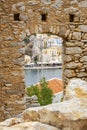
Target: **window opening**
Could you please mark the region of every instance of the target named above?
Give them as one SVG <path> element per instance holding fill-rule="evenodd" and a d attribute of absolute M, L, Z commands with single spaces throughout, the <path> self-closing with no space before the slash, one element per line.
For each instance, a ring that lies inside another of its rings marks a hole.
<path fill-rule="evenodd" d="M 40 16 L 42 16 L 41 20 L 42 18 L 42 21 L 46 21 L 47 19 L 47 14 L 43 14 Z"/>
<path fill-rule="evenodd" d="M 20 13 L 16 13 L 15 15 L 14 13 L 14 21 L 20 21 L 20 17 L 19 19 Z"/>
<path fill-rule="evenodd" d="M 74 14 L 70 14 L 70 22 L 74 22 L 74 16 L 75 18 Z"/>

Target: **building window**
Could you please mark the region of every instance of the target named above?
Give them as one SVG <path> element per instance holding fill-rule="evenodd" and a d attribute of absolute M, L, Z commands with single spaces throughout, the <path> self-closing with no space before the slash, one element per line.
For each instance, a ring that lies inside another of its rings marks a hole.
<path fill-rule="evenodd" d="M 46 21 L 47 19 L 47 14 L 42 14 L 41 17 L 42 21 Z"/>
<path fill-rule="evenodd" d="M 16 13 L 15 15 L 14 13 L 14 21 L 20 21 L 20 17 L 19 19 L 20 13 Z"/>
<path fill-rule="evenodd" d="M 70 19 L 69 20 L 70 22 L 74 22 L 74 16 L 75 18 L 74 14 L 70 14 Z"/>

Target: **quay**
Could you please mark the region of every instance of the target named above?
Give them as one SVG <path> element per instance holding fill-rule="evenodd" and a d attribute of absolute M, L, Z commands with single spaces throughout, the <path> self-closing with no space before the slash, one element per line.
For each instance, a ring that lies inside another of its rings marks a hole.
<path fill-rule="evenodd" d="M 39 66 L 35 66 L 31 67 L 29 66 L 26 67 L 25 65 L 24 69 L 34 70 L 35 68 L 35 70 L 42 69 L 62 69 L 62 66 L 41 66 L 43 67 Z"/>

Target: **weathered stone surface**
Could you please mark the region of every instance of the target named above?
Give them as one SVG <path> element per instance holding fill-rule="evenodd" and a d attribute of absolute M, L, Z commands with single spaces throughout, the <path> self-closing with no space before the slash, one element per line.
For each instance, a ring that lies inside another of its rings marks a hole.
<path fill-rule="evenodd" d="M 20 20 L 24 21 L 28 20 L 28 16 L 25 14 L 21 14 L 20 16 Z"/>
<path fill-rule="evenodd" d="M 79 73 L 78 72 L 77 77 L 81 78 L 86 77 L 87 77 L 87 73 L 84 72 L 86 71 Z"/>
<path fill-rule="evenodd" d="M 44 4 L 51 4 L 51 0 L 42 0 L 40 1 Z"/>
<path fill-rule="evenodd" d="M 56 8 L 56 9 L 62 6 L 63 5 L 63 1 L 61 0 L 56 0 L 54 4 L 52 4 L 52 7 Z"/>
<path fill-rule="evenodd" d="M 63 58 L 65 62 L 69 62 L 72 61 L 73 57 L 69 55 L 67 55 L 64 57 Z"/>
<path fill-rule="evenodd" d="M 77 97 L 75 98 L 87 98 L 87 82 L 84 81 L 80 79 L 72 79 L 69 83 L 66 89 L 65 99 L 69 99 Z"/>
<path fill-rule="evenodd" d="M 20 37 L 21 42 L 26 36 L 26 33 L 24 32 L 20 32 L 22 33 L 19 35 Z"/>
<path fill-rule="evenodd" d="M 74 47 L 70 48 L 72 47 L 67 47 L 66 50 L 66 54 L 81 54 L 82 53 L 82 49 L 79 47 Z"/>
<path fill-rule="evenodd" d="M 72 39 L 81 40 L 81 32 L 74 32 L 73 35 Z"/>
<path fill-rule="evenodd" d="M 78 9 L 71 6 L 71 7 L 64 9 L 64 12 L 69 13 L 75 13 L 79 10 Z"/>
<path fill-rule="evenodd" d="M 87 45 L 86 47 L 87 39 L 87 15 L 86 0 L 83 1 L 79 0 L 54 0 L 56 1 L 50 0 L 21 0 L 21 2 L 17 0 L 1 0 L 0 3 L 0 19 L 1 17 L 0 34 L 0 74 L 2 78 L 0 78 L 0 96 L 1 94 L 0 103 L 0 120 L 11 116 L 19 113 L 23 110 L 24 106 L 23 105 L 15 104 L 16 99 L 21 100 L 24 94 L 24 86 L 25 88 L 23 72 L 24 58 L 23 58 L 25 51 L 26 45 L 23 41 L 26 36 L 31 37 L 30 35 L 32 34 L 41 33 L 49 33 L 56 34 L 62 37 L 64 42 L 63 45 L 63 54 L 65 58 L 66 56 L 65 60 L 63 57 L 63 76 L 64 86 L 67 86 L 66 85 L 71 78 L 75 76 L 76 77 L 81 76 L 80 78 L 84 78 L 86 81 L 87 79 L 86 74 L 87 68 L 86 70 L 87 63 L 86 59 L 82 57 L 87 55 Z M 83 64 L 83 67 L 76 68 L 76 70 L 73 70 L 73 66 L 69 64 L 72 67 L 68 70 L 70 71 L 65 71 L 66 67 L 69 62 L 73 62 L 77 63 L 79 62 Z M 43 21 L 42 16 L 42 14 L 46 14 L 46 21 Z M 10 105 L 6 105 L 9 104 L 9 98 L 11 98 Z M 74 15 L 74 19 L 71 19 L 72 15 Z M 2 103 L 4 108 L 7 108 L 2 110 Z M 18 99 L 14 98 L 16 96 L 12 94 L 16 94 L 17 98 Z M 11 83 L 12 87 L 9 85 Z M 85 76 L 83 77 L 82 76 L 83 74 Z M 66 41 L 68 42 L 70 43 L 66 43 Z M 4 85 L 9 84 L 6 86 Z M 80 56 L 75 56 L 78 55 Z"/>
<path fill-rule="evenodd" d="M 11 127 L 3 127 L 5 128 L 1 127 L 0 126 L 0 130 L 61 130 L 57 128 L 49 125 L 44 124 L 37 122 L 25 122 L 27 123 L 23 123 L 16 125 L 15 125 Z"/>
<path fill-rule="evenodd" d="M 16 124 L 22 123 L 22 120 L 19 118 L 10 118 L 12 119 L 8 119 L 3 122 L 0 123 L 0 126 L 8 126 L 8 127 L 13 125 Z"/>
<path fill-rule="evenodd" d="M 82 56 L 84 57 L 80 58 L 80 61 L 83 62 L 87 62 L 87 56 Z"/>
<path fill-rule="evenodd" d="M 82 33 L 83 32 L 87 32 L 87 25 L 80 25 L 79 27 Z"/>
<path fill-rule="evenodd" d="M 66 129 L 64 128 L 71 130 L 69 129 L 76 130 L 80 130 L 85 127 L 86 129 L 87 123 L 86 125 L 87 121 L 87 116 L 86 111 L 87 113 L 86 106 L 87 108 L 86 103 L 87 99 L 81 99 L 83 100 L 75 99 L 70 99 L 72 100 L 62 102 L 62 103 L 50 105 L 46 106 L 47 107 L 38 108 L 34 109 L 36 108 L 26 110 L 23 114 L 23 118 L 25 121 L 29 121 L 38 120 L 43 123 L 49 124 L 50 121 L 50 124 L 56 126 L 57 128 Z"/>
<path fill-rule="evenodd" d="M 25 6 L 24 2 L 18 2 L 20 3 L 13 4 L 12 7 L 12 11 L 16 11 L 20 10 L 21 11 L 25 11 Z"/>
<path fill-rule="evenodd" d="M 72 2 L 71 0 L 71 5 L 76 4 L 78 4 L 78 1 L 77 0 L 73 0 Z"/>
<path fill-rule="evenodd" d="M 66 68 L 70 68 L 68 69 L 72 68 L 73 69 L 78 68 L 78 69 L 82 67 L 82 63 L 79 63 L 71 62 L 67 64 L 66 67 Z"/>
<path fill-rule="evenodd" d="M 39 107 L 26 109 L 22 114 L 20 118 L 12 118 L 0 123 L 0 130 L 29 130 L 27 129 L 32 130 L 86 130 L 87 126 L 87 82 L 84 81 L 80 79 L 72 79 L 69 83 L 66 90 L 65 97 L 64 96 L 65 100 L 63 102 L 51 104 L 46 106 Z M 67 99 L 69 100 L 66 100 Z"/>
<path fill-rule="evenodd" d="M 87 1 L 85 0 L 83 0 L 83 1 L 79 3 L 80 8 L 81 7 L 85 7 L 86 9 L 87 5 Z"/>
<path fill-rule="evenodd" d="M 64 71 L 65 76 L 69 78 L 77 76 L 76 75 L 76 74 L 74 70 L 66 69 L 65 68 L 65 73 Z"/>
<path fill-rule="evenodd" d="M 86 40 L 87 40 L 87 32 L 85 35 L 84 33 L 83 39 Z"/>
<path fill-rule="evenodd" d="M 66 46 L 69 47 L 81 47 L 85 44 L 81 42 L 74 42 L 76 43 L 70 42 L 66 42 Z"/>
<path fill-rule="evenodd" d="M 40 3 L 35 0 L 30 0 L 26 3 L 31 6 L 32 5 L 38 5 L 36 4 Z"/>

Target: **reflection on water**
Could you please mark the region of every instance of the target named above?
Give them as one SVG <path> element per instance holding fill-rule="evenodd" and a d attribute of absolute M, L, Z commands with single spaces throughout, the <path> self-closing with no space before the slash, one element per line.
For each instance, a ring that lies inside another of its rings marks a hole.
<path fill-rule="evenodd" d="M 42 77 L 45 77 L 47 81 L 48 80 L 53 78 L 57 78 L 62 79 L 62 69 L 50 69 L 36 70 L 27 70 L 29 69 L 25 70 L 25 82 L 26 86 L 30 86 L 30 85 L 38 83 Z"/>

